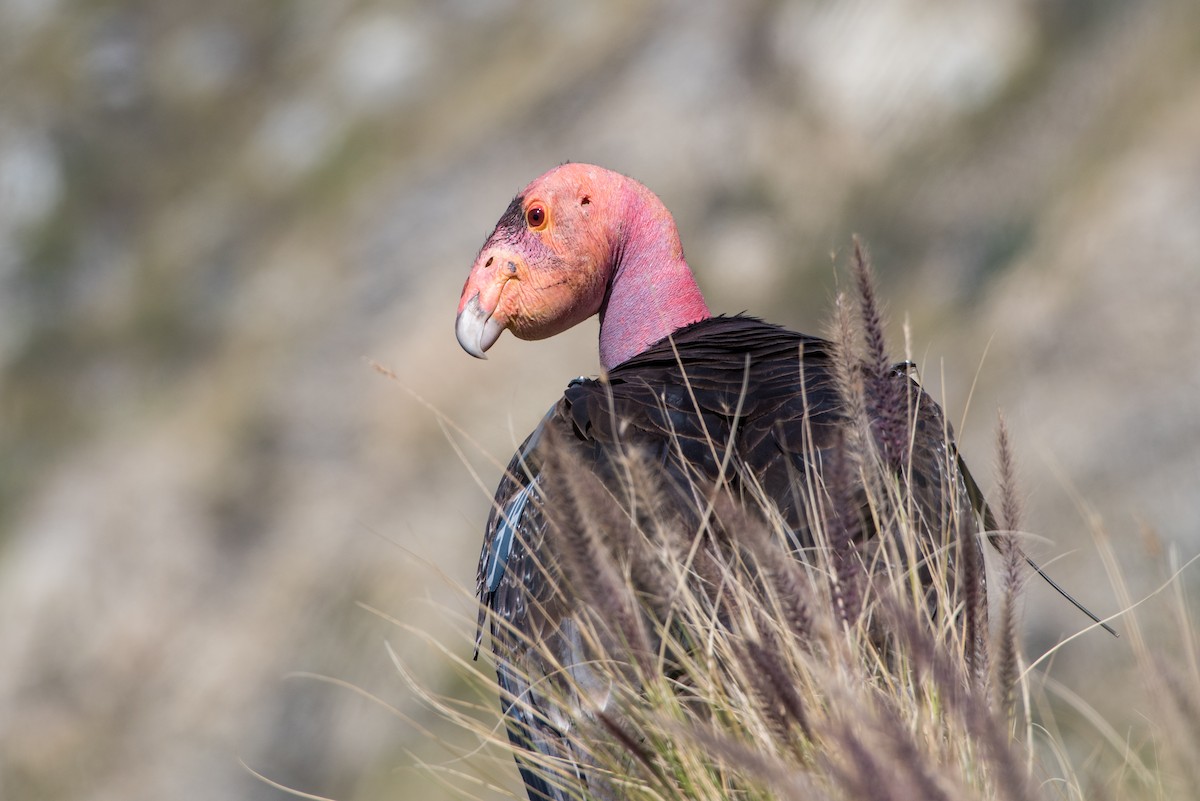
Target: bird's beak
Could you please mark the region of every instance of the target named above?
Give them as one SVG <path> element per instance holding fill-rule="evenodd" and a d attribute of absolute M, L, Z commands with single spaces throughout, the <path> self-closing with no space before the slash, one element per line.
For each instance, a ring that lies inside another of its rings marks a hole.
<path fill-rule="evenodd" d="M 505 292 L 510 282 L 518 282 L 525 271 L 525 260 L 518 255 L 505 248 L 490 247 L 481 252 L 463 288 L 456 323 L 456 337 L 466 352 L 480 359 L 486 358 L 485 353 L 508 326 L 516 298 L 515 285 Z"/>
<path fill-rule="evenodd" d="M 480 294 L 476 291 L 458 313 L 456 320 L 456 335 L 459 343 L 466 352 L 477 358 L 486 359 L 485 352 L 497 341 L 505 326 L 489 311 L 484 310 L 480 304 Z"/>

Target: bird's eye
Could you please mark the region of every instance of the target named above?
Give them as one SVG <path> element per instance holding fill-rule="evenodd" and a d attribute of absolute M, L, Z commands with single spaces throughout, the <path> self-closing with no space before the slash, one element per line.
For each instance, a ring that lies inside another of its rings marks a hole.
<path fill-rule="evenodd" d="M 546 225 L 546 212 L 543 206 L 538 203 L 529 207 L 526 212 L 526 220 L 528 225 L 531 229 L 540 230 Z"/>

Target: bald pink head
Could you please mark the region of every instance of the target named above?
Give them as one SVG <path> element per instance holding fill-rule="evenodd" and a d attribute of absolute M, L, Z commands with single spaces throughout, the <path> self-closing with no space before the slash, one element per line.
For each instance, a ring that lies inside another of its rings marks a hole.
<path fill-rule="evenodd" d="M 465 350 L 481 358 L 506 328 L 521 339 L 549 338 L 597 313 L 601 314 L 600 359 L 606 370 L 638 353 L 680 327 L 711 316 L 684 258 L 674 220 L 658 198 L 640 183 L 612 171 L 586 164 L 566 164 L 551 170 L 531 183 L 514 199 L 481 250 L 468 277 L 459 303 L 456 333 Z"/>

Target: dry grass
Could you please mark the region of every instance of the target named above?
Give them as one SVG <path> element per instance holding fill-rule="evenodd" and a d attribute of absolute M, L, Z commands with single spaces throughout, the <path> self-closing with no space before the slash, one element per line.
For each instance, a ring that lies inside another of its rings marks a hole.
<path fill-rule="evenodd" d="M 572 622 L 587 663 L 564 665 L 544 642 L 520 642 L 533 652 L 509 668 L 531 666 L 539 704 L 527 712 L 543 716 L 561 732 L 567 745 L 554 756 L 513 747 L 496 717 L 490 677 L 452 648 L 446 653 L 478 692 L 478 700 L 436 697 L 398 663 L 413 691 L 470 737 L 471 765 L 517 759 L 572 799 L 720 800 L 729 799 L 985 799 L 1184 798 L 1200 784 L 1200 653 L 1181 590 L 1174 601 L 1180 648 L 1171 656 L 1150 645 L 1132 615 L 1127 620 L 1131 649 L 1157 711 L 1115 765 L 1075 759 L 1045 715 L 1047 693 L 1070 696 L 1029 668 L 1020 648 L 1019 595 L 1026 578 L 1013 454 L 1003 418 L 998 425 L 998 520 L 954 505 L 934 531 L 907 491 L 912 401 L 883 391 L 889 370 L 864 256 L 855 248 L 861 314 L 856 324 L 841 298 L 834 336 L 845 361 L 840 375 L 853 417 L 839 459 L 797 486 L 817 545 L 796 554 L 790 534 L 767 497 L 747 507 L 721 481 L 696 487 L 697 509 L 664 517 L 661 478 L 637 452 L 622 453 L 623 481 L 604 485 L 564 447 L 548 456 L 546 495 L 555 499 L 541 553 L 560 600 L 575 611 Z M 1000 556 L 989 591 L 994 618 L 988 621 L 980 543 L 988 539 Z M 1097 539 L 1127 608 L 1134 606 L 1097 523 Z M 1121 735 L 1097 719 L 1094 738 L 1119 750 Z M 492 797 L 501 791 L 478 780 L 460 786 L 468 797 Z M 530 705 L 526 696 L 503 702 Z"/>

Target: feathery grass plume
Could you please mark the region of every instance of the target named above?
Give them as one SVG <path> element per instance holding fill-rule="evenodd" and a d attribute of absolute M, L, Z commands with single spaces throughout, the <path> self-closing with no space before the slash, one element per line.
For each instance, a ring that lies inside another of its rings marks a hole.
<path fill-rule="evenodd" d="M 605 634 L 618 637 L 644 673 L 652 670 L 651 660 L 652 650 L 637 598 L 639 588 L 627 581 L 628 565 L 646 555 L 643 541 L 632 533 L 635 523 L 610 491 L 593 472 L 581 464 L 570 449 L 554 443 L 554 433 L 548 432 L 549 450 L 547 475 L 549 483 L 544 495 L 552 501 L 541 505 L 549 523 L 547 541 L 549 557 L 561 566 L 563 579 L 573 588 L 578 600 L 598 611 L 610 630 Z"/>
<path fill-rule="evenodd" d="M 747 640 L 745 646 L 748 663 L 758 668 L 757 672 L 751 674 L 755 681 L 755 688 L 764 706 L 764 711 L 775 725 L 775 737 L 784 742 L 790 741 L 792 726 L 798 727 L 806 739 L 811 739 L 812 732 L 805 709 L 804 701 L 795 690 L 787 669 L 778 657 L 779 649 L 779 639 L 768 634 L 763 641 Z"/>
<path fill-rule="evenodd" d="M 904 650 L 913 656 L 913 667 L 919 679 L 929 682 L 924 690 L 945 702 L 947 712 L 959 720 L 971 744 L 982 749 L 985 757 L 984 764 L 994 782 L 998 797 L 1012 801 L 1024 801 L 1035 798 L 1028 779 L 1000 720 L 994 715 L 985 695 L 974 681 L 966 655 L 969 645 L 965 644 L 963 652 L 956 653 L 952 650 L 941 647 L 926 628 L 917 625 L 901 606 L 889 600 L 880 606 L 904 645 Z"/>
<path fill-rule="evenodd" d="M 789 769 L 787 765 L 764 755 L 753 743 L 747 743 L 730 738 L 726 732 L 703 726 L 694 726 L 678 731 L 681 738 L 694 743 L 720 763 L 738 766 L 739 770 L 758 777 L 762 786 L 773 793 L 767 796 L 754 795 L 753 798 L 801 798 L 810 801 L 824 801 L 835 798 L 804 774 Z"/>
<path fill-rule="evenodd" d="M 626 448 L 621 463 L 625 475 L 621 488 L 625 493 L 621 502 L 629 517 L 629 537 L 644 538 L 643 558 L 628 560 L 626 567 L 629 571 L 632 585 L 636 588 L 653 588 L 654 592 L 641 594 L 639 601 L 652 610 L 657 619 L 665 618 L 670 601 L 670 594 L 663 589 L 673 585 L 674 577 L 669 569 L 670 559 L 666 554 L 679 553 L 690 545 L 680 534 L 682 527 L 677 520 L 669 519 L 663 510 L 674 508 L 666 502 L 666 496 L 661 485 L 661 468 L 653 463 L 647 454 L 636 448 Z"/>
<path fill-rule="evenodd" d="M 1016 537 L 1020 527 L 1020 505 L 1016 489 L 1015 462 L 1010 443 L 1007 422 L 1002 413 L 998 415 L 997 436 L 997 465 L 1000 499 L 1000 530 L 993 535 L 1002 559 L 999 592 L 1000 612 L 995 641 L 992 678 L 997 706 L 1011 715 L 1015 713 L 1014 696 L 1019 670 L 1020 652 L 1018 625 L 1018 601 L 1023 582 L 1025 556 Z"/>
<path fill-rule="evenodd" d="M 921 564 L 926 580 L 918 583 L 929 592 L 945 592 L 956 598 L 962 608 L 945 619 L 956 619 L 963 628 L 970 674 L 980 681 L 986 680 L 987 650 L 987 607 L 985 574 L 977 520 L 965 510 L 971 507 L 969 492 L 960 478 L 952 431 L 943 414 L 908 375 L 909 363 L 893 363 L 887 352 L 882 312 L 876 295 L 870 261 L 860 240 L 856 236 L 850 264 L 858 295 L 859 319 L 855 327 L 840 297 L 835 339 L 842 362 L 837 373 L 853 423 L 846 430 L 859 434 L 862 447 L 842 447 L 839 454 L 863 462 L 877 457 L 885 468 L 859 469 L 862 482 L 878 482 L 871 507 L 875 511 L 874 528 L 883 544 L 901 544 L 892 548 L 894 559 Z M 929 579 L 941 569 L 932 564 L 944 560 L 955 568 L 954 580 L 944 585 Z M 896 537 L 891 530 L 898 526 L 924 526 L 928 537 Z M 943 446 L 932 447 L 920 436 L 932 427 L 940 428 Z M 844 358 L 852 353 L 856 335 L 861 337 L 865 352 L 852 360 Z M 836 481 L 841 471 L 835 463 L 825 477 Z"/>
<path fill-rule="evenodd" d="M 960 572 L 959 586 L 962 596 L 964 639 L 964 653 L 967 663 L 967 673 L 973 683 L 980 684 L 986 680 L 988 656 L 987 652 L 988 626 L 986 589 L 986 579 L 981 542 L 972 521 L 960 520 L 955 522 L 956 542 L 956 564 Z"/>
<path fill-rule="evenodd" d="M 768 521 L 751 514 L 745 505 L 733 501 L 728 494 L 722 494 L 717 499 L 714 509 L 714 521 L 728 532 L 737 532 L 733 538 L 745 553 L 747 562 L 756 566 L 763 580 L 770 583 L 770 589 L 762 596 L 777 603 L 773 608 L 762 607 L 761 612 L 782 623 L 787 634 L 802 642 L 827 634 L 817 630 L 811 606 L 815 599 L 810 589 L 811 579 L 784 542 L 774 537 Z"/>
<path fill-rule="evenodd" d="M 893 365 L 887 351 L 883 317 L 876 295 L 870 263 L 864 247 L 856 235 L 853 240 L 852 269 L 857 287 L 862 329 L 865 344 L 864 367 L 866 375 L 865 386 L 865 403 L 872 430 L 886 464 L 897 471 L 905 466 L 909 439 L 908 432 L 909 409 L 905 398 L 901 396 L 897 383 L 893 379 Z"/>
<path fill-rule="evenodd" d="M 946 778 L 924 759 L 914 740 L 912 733 L 893 704 L 878 704 L 881 739 L 892 752 L 896 762 L 908 775 L 915 789 L 913 797 L 931 801 L 951 801 L 958 793 L 951 794 L 946 785 Z"/>
<path fill-rule="evenodd" d="M 862 527 L 859 511 L 854 507 L 851 468 L 851 457 L 843 429 L 838 430 L 828 470 L 827 487 L 829 502 L 824 518 L 827 529 L 826 535 L 833 561 L 834 603 L 844 624 L 851 625 L 861 613 L 861 569 L 862 557 L 857 547 L 862 535 Z"/>
<path fill-rule="evenodd" d="M 751 633 L 743 644 L 739 658 L 759 669 L 748 674 L 759 701 L 769 713 L 782 712 L 773 719 L 780 734 L 797 725 L 806 736 L 810 734 L 803 702 L 790 682 L 790 669 L 776 658 L 779 650 L 776 646 L 780 637 L 799 643 L 816 643 L 829 633 L 819 630 L 809 606 L 815 601 L 808 587 L 813 581 L 783 542 L 773 537 L 766 521 L 726 494 L 718 496 L 712 521 L 724 531 L 724 540 L 736 550 L 739 564 L 743 566 L 748 580 L 754 582 L 755 594 L 747 610 Z"/>
<path fill-rule="evenodd" d="M 997 414 L 997 469 L 1001 499 L 1001 516 L 999 522 L 1002 531 L 1010 535 L 1019 531 L 1021 519 L 1021 510 L 1016 483 L 1015 459 L 1010 444 L 1007 421 L 1002 411 Z M 1011 545 L 1018 545 L 1015 539 L 1009 539 Z"/>
<path fill-rule="evenodd" d="M 834 730 L 833 739 L 839 747 L 832 752 L 842 757 L 828 761 L 832 770 L 838 778 L 840 784 L 854 798 L 866 801 L 888 801 L 896 797 L 891 793 L 899 789 L 895 781 L 895 775 L 890 768 L 894 766 L 881 764 L 881 758 L 885 756 L 865 744 L 861 735 L 869 733 L 860 729 L 861 721 L 840 720 Z"/>
<path fill-rule="evenodd" d="M 869 424 L 870 416 L 866 404 L 862 358 L 858 345 L 859 329 L 853 314 L 852 303 L 844 292 L 838 292 L 834 299 L 833 318 L 828 330 L 828 336 L 832 346 L 832 365 L 837 385 L 841 390 L 847 419 L 856 425 L 848 426 L 848 437 L 862 434 L 855 426 Z M 849 444 L 857 450 L 862 451 L 862 444 L 851 440 Z"/>
<path fill-rule="evenodd" d="M 846 423 L 836 431 L 834 451 L 827 472 L 825 492 L 820 495 L 825 501 L 820 508 L 821 531 L 834 556 L 832 577 L 835 603 L 843 623 L 851 624 L 861 612 L 861 567 L 863 556 L 856 547 L 864 528 L 859 511 L 854 505 L 852 485 L 856 476 L 865 481 L 874 472 L 864 469 L 871 457 L 865 450 L 865 444 L 872 436 L 863 369 L 856 344 L 857 334 L 847 297 L 840 292 L 835 301 L 835 318 L 831 336 L 835 382 L 845 403 Z"/>

